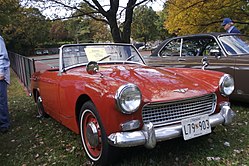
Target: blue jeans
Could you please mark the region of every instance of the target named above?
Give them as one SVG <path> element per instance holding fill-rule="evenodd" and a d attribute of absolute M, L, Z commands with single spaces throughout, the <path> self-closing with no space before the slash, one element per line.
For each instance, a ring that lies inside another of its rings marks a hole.
<path fill-rule="evenodd" d="M 10 124 L 9 114 L 8 109 L 7 92 L 7 82 L 3 80 L 0 80 L 0 128 L 9 128 Z"/>

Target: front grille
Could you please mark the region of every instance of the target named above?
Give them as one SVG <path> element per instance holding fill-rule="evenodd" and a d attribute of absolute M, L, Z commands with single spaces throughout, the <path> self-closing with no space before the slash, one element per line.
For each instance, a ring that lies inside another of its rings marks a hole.
<path fill-rule="evenodd" d="M 214 94 L 210 94 L 204 96 L 193 98 L 177 101 L 165 103 L 151 103 L 144 106 L 142 110 L 142 114 L 143 122 L 146 123 L 151 122 L 156 127 L 162 126 L 170 124 L 179 122 L 183 119 L 195 116 L 197 115 L 210 114 L 214 112 L 216 105 L 216 95 Z"/>

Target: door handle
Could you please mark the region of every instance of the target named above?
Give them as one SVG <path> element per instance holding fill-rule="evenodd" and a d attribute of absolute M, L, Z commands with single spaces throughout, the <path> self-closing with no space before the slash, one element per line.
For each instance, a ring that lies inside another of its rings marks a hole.
<path fill-rule="evenodd" d="M 186 59 L 180 58 L 179 57 L 178 61 L 186 61 Z"/>

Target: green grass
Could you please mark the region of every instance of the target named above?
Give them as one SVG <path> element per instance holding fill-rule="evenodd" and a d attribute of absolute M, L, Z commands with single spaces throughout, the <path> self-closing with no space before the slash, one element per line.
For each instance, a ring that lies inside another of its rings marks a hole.
<path fill-rule="evenodd" d="M 11 84 L 8 89 L 9 106 L 9 110 L 11 117 L 11 127 L 10 132 L 0 135 L 0 165 L 8 166 L 15 165 L 62 165 L 79 165 L 84 163 L 85 159 L 84 153 L 82 149 L 79 136 L 70 131 L 51 118 L 40 119 L 36 117 L 37 115 L 36 110 L 36 106 L 31 97 L 28 96 L 24 89 L 20 84 L 15 75 L 11 72 Z"/>
<path fill-rule="evenodd" d="M 26 93 L 14 74 L 11 72 L 11 85 L 8 89 L 9 105 L 9 109 L 11 117 L 11 131 L 5 134 L 0 134 L 0 166 L 20 166 L 39 165 L 43 166 L 50 165 L 87 165 L 87 161 L 81 146 L 80 137 L 51 118 L 39 119 L 36 112 L 36 106 L 32 99 Z M 249 105 L 232 104 L 232 108 L 236 111 L 237 115 L 233 124 L 228 126 L 218 126 L 212 134 L 188 141 L 185 141 L 181 138 L 168 141 L 157 144 L 156 148 L 149 150 L 142 147 L 137 147 L 128 149 L 122 149 L 121 153 L 122 159 L 115 165 L 122 166 L 142 166 L 146 165 L 155 166 L 167 165 L 172 166 L 197 166 L 201 165 L 214 166 L 245 166 L 249 165 Z M 224 145 L 226 142 L 229 146 Z"/>

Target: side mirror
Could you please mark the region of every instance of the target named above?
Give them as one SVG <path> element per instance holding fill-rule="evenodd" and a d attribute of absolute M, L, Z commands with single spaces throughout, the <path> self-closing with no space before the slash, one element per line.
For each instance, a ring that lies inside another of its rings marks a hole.
<path fill-rule="evenodd" d="M 87 73 L 92 75 L 95 74 L 99 71 L 99 67 L 98 63 L 94 61 L 91 61 L 87 64 L 86 69 Z"/>
<path fill-rule="evenodd" d="M 222 58 L 221 57 L 221 51 L 218 47 L 217 49 L 211 49 L 210 52 L 210 56 L 214 56 L 218 59 Z"/>

